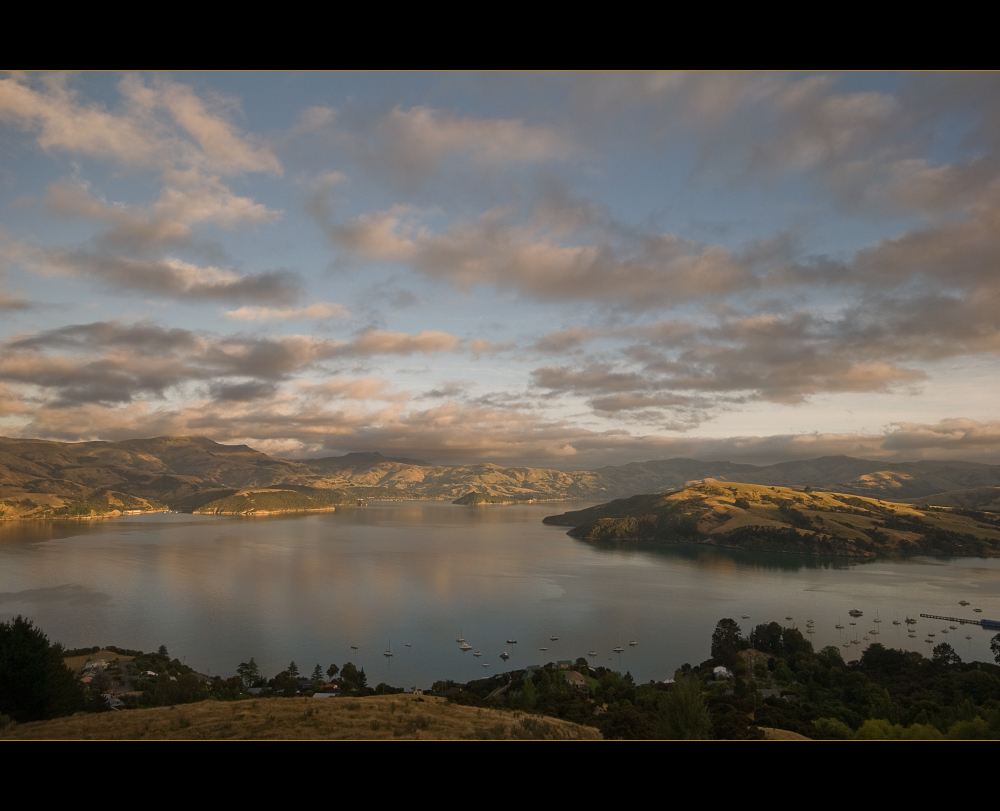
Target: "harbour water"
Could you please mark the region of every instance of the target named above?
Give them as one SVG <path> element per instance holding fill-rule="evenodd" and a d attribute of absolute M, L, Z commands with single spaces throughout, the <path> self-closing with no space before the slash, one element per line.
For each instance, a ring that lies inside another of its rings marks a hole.
<path fill-rule="evenodd" d="M 437 679 L 468 680 L 530 664 L 575 659 L 596 650 L 590 662 L 629 672 L 639 681 L 669 678 L 682 663 L 708 659 L 711 634 L 719 618 L 732 617 L 747 632 L 757 623 L 775 621 L 805 630 L 809 618 L 816 622 L 809 638 L 817 649 L 869 635 L 869 641 L 931 653 L 926 634 L 934 633 L 934 644 L 949 642 L 963 659 L 993 661 L 988 642 L 996 632 L 919 618 L 916 639 L 908 639 L 903 619 L 924 613 L 1000 620 L 1000 559 L 914 558 L 863 563 L 846 559 L 751 553 L 689 545 L 598 548 L 541 523 L 543 516 L 587 505 L 562 503 L 463 508 L 444 502 L 389 502 L 325 513 L 253 518 L 159 514 L 86 522 L 0 522 L 0 619 L 22 614 L 67 647 L 113 644 L 150 650 L 162 644 L 200 672 L 228 676 L 252 656 L 269 677 L 295 661 L 302 673 L 349 661 L 365 669 L 369 683 L 427 687 Z M 839 648 L 846 658 L 855 658 L 868 642 Z M 473 649 L 462 653 L 455 639 L 465 637 Z M 865 612 L 851 627 L 850 608 Z"/>

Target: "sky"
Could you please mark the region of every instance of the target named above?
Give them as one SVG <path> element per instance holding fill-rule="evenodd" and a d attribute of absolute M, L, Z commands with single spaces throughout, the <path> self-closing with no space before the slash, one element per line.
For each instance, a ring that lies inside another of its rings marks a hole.
<path fill-rule="evenodd" d="M 841 454 L 884 460 L 947 459 L 1000 463 L 1000 73 L 116 73 L 0 73 L 0 435 L 71 441 L 195 434 L 293 459 L 371 450 L 443 464 L 491 463 L 577 470 L 675 456 L 760 463 Z"/>

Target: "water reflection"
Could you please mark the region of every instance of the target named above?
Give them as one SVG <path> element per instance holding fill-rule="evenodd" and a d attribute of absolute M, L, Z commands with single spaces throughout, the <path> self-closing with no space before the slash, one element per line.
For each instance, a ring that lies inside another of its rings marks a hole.
<path fill-rule="evenodd" d="M 876 561 L 870 559 L 829 556 L 816 556 L 781 553 L 753 552 L 692 543 L 676 544 L 658 544 L 635 542 L 599 542 L 579 541 L 602 551 L 646 555 L 655 557 L 693 561 L 708 567 L 720 567 L 724 569 L 731 567 L 772 570 L 795 571 L 806 569 L 846 569 L 857 566 L 867 565 Z"/>
<path fill-rule="evenodd" d="M 875 561 L 754 553 L 695 545 L 657 546 L 642 544 L 596 546 L 566 536 L 566 529 L 540 523 L 554 509 L 551 503 L 469 508 L 441 502 L 392 502 L 319 514 L 253 518 L 164 514 L 95 522 L 4 522 L 0 527 L 0 612 L 29 616 L 54 639 L 73 647 L 112 644 L 149 650 L 163 644 L 203 672 L 230 674 L 252 655 L 270 676 L 294 659 L 303 669 L 350 661 L 367 670 L 370 683 L 385 681 L 407 687 L 443 678 L 466 680 L 483 676 L 482 660 L 490 660 L 490 672 L 599 653 L 592 661 L 629 670 L 640 680 L 669 677 L 681 663 L 705 660 L 715 624 L 722 617 L 736 618 L 746 631 L 759 622 L 816 619 L 815 646 L 843 643 L 843 633 L 833 627 L 853 606 L 887 621 L 923 613 L 958 615 L 958 599 L 969 599 L 989 617 L 1000 618 L 1000 561 L 975 559 Z M 972 640 L 954 640 L 963 659 L 991 659 L 988 634 L 974 628 Z M 881 636 L 884 643 L 924 650 L 897 628 Z M 459 650 L 454 639 L 461 634 L 484 654 L 481 660 Z M 512 658 L 504 666 L 498 657 L 506 649 Z M 382 657 L 391 639 L 394 657 Z"/>

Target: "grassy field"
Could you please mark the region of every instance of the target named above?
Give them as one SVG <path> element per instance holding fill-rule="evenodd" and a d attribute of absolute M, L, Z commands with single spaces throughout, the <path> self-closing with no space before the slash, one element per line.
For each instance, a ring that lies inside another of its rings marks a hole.
<path fill-rule="evenodd" d="M 596 729 L 542 716 L 462 706 L 431 696 L 394 695 L 350 699 L 274 698 L 227 702 L 209 701 L 172 707 L 93 714 L 82 713 L 50 721 L 19 724 L 0 731 L 0 740 L 284 740 L 472 740 L 476 739 L 601 740 L 601 734 Z"/>

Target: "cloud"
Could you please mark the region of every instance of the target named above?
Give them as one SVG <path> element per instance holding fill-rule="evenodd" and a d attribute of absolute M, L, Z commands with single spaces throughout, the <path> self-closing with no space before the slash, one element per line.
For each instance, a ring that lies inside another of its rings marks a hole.
<path fill-rule="evenodd" d="M 511 350 L 516 346 L 513 341 L 496 342 L 486 339 L 479 338 L 469 341 L 469 350 L 476 356 L 484 354 L 495 354 Z"/>
<path fill-rule="evenodd" d="M 281 164 L 267 146 L 254 143 L 253 138 L 240 134 L 227 117 L 234 100 L 218 97 L 211 105 L 198 97 L 190 86 L 164 79 L 155 79 L 149 85 L 135 75 L 125 76 L 117 86 L 124 102 L 114 113 L 98 103 L 82 103 L 64 74 L 44 74 L 36 77 L 17 75 L 0 80 L 0 118 L 36 135 L 39 146 L 46 151 L 58 150 L 94 158 L 107 159 L 126 167 L 162 169 L 172 168 L 179 164 L 215 173 L 234 174 L 249 172 L 282 173 Z"/>
<path fill-rule="evenodd" d="M 387 354 L 408 356 L 417 353 L 439 352 L 444 351 L 453 352 L 458 350 L 460 342 L 458 338 L 438 330 L 425 330 L 415 335 L 384 330 L 368 330 L 356 338 L 352 345 L 352 351 L 362 355 Z"/>
<path fill-rule="evenodd" d="M 274 396 L 277 391 L 276 384 L 259 381 L 247 381 L 247 382 L 227 384 L 218 383 L 210 386 L 210 394 L 213 399 L 220 402 L 247 402 L 262 399 L 268 399 Z"/>
<path fill-rule="evenodd" d="M 459 158 L 469 160 L 481 169 L 554 161 L 562 161 L 578 155 L 581 150 L 571 138 L 546 125 L 530 125 L 519 119 L 479 118 L 451 114 L 423 106 L 405 110 L 397 107 L 363 133 L 355 133 L 356 147 L 367 163 L 381 171 L 387 171 L 398 180 L 414 181 L 431 175 L 450 159 Z"/>
<path fill-rule="evenodd" d="M 11 296 L 0 289 L 0 310 L 26 310 L 31 309 L 32 305 L 27 300 Z"/>
<path fill-rule="evenodd" d="M 569 352 L 578 349 L 587 343 L 602 335 L 602 331 L 580 327 L 574 327 L 564 330 L 548 333 L 533 344 L 532 348 L 539 352 L 556 354 Z"/>
<path fill-rule="evenodd" d="M 350 379 L 332 378 L 320 384 L 301 383 L 298 388 L 303 394 L 311 399 L 329 400 L 333 399 L 378 400 L 390 402 L 408 401 L 410 395 L 406 392 L 391 392 L 391 382 L 382 379 L 369 377 L 368 378 Z"/>
<path fill-rule="evenodd" d="M 211 266 L 201 266 L 172 257 L 160 260 L 101 254 L 83 250 L 48 249 L 37 253 L 33 265 L 38 269 L 50 273 L 91 277 L 108 290 L 146 293 L 186 300 L 235 302 L 250 301 L 290 304 L 301 296 L 301 277 L 293 271 L 278 270 L 240 275 L 234 271 Z"/>
<path fill-rule="evenodd" d="M 17 337 L 0 346 L 0 380 L 37 388 L 48 406 L 58 408 L 77 403 L 126 403 L 141 397 L 163 398 L 172 390 L 183 398 L 187 384 L 208 382 L 211 396 L 229 402 L 265 398 L 277 392 L 276 384 L 323 370 L 323 364 L 351 358 L 390 355 L 406 357 L 420 353 L 455 352 L 461 348 L 459 338 L 435 330 L 414 334 L 369 330 L 349 340 L 294 336 L 267 337 L 240 335 L 221 336 L 177 328 L 168 329 L 149 321 L 136 323 L 98 322 L 90 324 L 69 326 Z M 386 393 L 384 383 L 376 393 L 370 380 L 338 395 L 397 400 Z M 332 396 L 331 382 L 326 389 L 303 389 L 317 395 Z"/>
<path fill-rule="evenodd" d="M 234 310 L 226 311 L 222 314 L 228 319 L 254 322 L 298 320 L 325 318 L 350 318 L 350 313 L 344 306 L 330 302 L 317 302 L 310 305 L 296 308 L 292 307 L 244 306 Z"/>
<path fill-rule="evenodd" d="M 501 211 L 489 211 L 476 222 L 458 224 L 439 234 L 417 224 L 410 208 L 399 207 L 358 217 L 345 224 L 325 223 L 327 234 L 335 246 L 373 260 L 409 264 L 430 279 L 444 281 L 466 291 L 483 284 L 542 301 L 600 301 L 640 310 L 733 293 L 757 285 L 756 278 L 740 259 L 721 246 L 705 246 L 667 234 L 648 235 L 621 246 L 608 241 L 597 244 L 565 244 L 535 226 L 507 224 Z"/>

